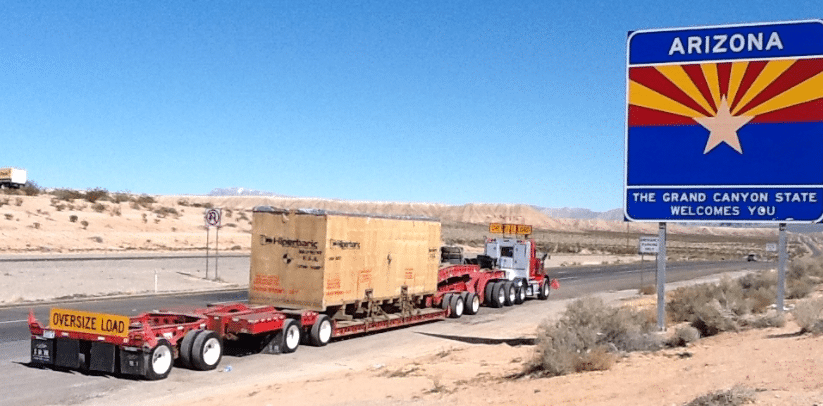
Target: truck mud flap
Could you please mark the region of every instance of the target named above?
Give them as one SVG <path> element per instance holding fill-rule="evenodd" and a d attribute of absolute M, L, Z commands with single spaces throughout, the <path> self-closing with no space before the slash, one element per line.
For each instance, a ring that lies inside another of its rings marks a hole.
<path fill-rule="evenodd" d="M 35 364 L 44 365 L 50 365 L 54 364 L 55 343 L 53 339 L 49 339 L 36 337 L 31 339 L 31 362 Z"/>
<path fill-rule="evenodd" d="M 116 348 L 113 344 L 101 342 L 92 342 L 90 350 L 89 370 L 110 373 L 115 373 L 115 361 Z"/>
<path fill-rule="evenodd" d="M 273 334 L 270 334 L 263 338 L 263 347 L 261 351 L 262 354 L 280 354 L 285 352 L 283 351 L 284 345 L 284 336 L 282 331 L 279 331 Z"/>
<path fill-rule="evenodd" d="M 145 374 L 144 367 L 144 359 L 142 351 L 129 351 L 120 347 L 119 355 L 120 357 L 120 373 L 127 375 L 133 375 L 142 376 Z"/>
<path fill-rule="evenodd" d="M 79 355 L 80 351 L 80 340 L 60 338 L 55 339 L 54 364 L 55 366 L 73 369 L 79 369 L 80 365 L 80 359 Z"/>

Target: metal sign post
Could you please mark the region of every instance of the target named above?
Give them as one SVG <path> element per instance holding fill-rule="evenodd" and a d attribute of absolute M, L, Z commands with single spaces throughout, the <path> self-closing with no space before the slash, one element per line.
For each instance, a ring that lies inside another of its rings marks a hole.
<path fill-rule="evenodd" d="M 659 244 L 657 256 L 657 275 L 656 279 L 657 289 L 657 326 L 660 331 L 665 331 L 665 293 L 666 271 L 666 222 L 660 222 L 658 233 Z"/>
<path fill-rule="evenodd" d="M 218 277 L 219 243 L 219 229 L 221 226 L 222 213 L 221 209 L 209 209 L 204 213 L 204 218 L 206 223 L 207 233 L 206 260 L 206 279 L 208 279 L 209 245 L 209 230 L 212 226 L 217 228 L 216 235 L 215 258 L 215 281 Z"/>
<path fill-rule="evenodd" d="M 777 291 L 776 306 L 778 313 L 782 313 L 784 310 L 785 282 L 785 271 L 787 259 L 786 225 L 784 222 L 779 225 L 779 236 L 778 243 L 779 247 L 778 260 L 778 278 Z"/>

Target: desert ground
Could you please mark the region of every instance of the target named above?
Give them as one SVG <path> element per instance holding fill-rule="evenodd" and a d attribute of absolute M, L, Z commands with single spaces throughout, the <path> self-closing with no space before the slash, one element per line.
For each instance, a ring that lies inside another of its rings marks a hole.
<path fill-rule="evenodd" d="M 547 378 L 530 376 L 514 378 L 534 355 L 534 345 L 493 345 L 450 342 L 383 356 L 379 363 L 364 361 L 331 371 L 309 371 L 296 380 L 269 377 L 265 382 L 250 380 L 218 391 L 204 388 L 200 396 L 184 400 L 166 396 L 152 400 L 152 404 L 193 404 L 216 405 L 235 403 L 267 405 L 300 403 L 322 405 L 448 404 L 603 405 L 679 405 L 710 392 L 742 385 L 750 390 L 754 405 L 823 405 L 823 338 L 799 333 L 800 329 L 790 318 L 785 326 L 719 334 L 680 348 L 625 354 L 608 370 Z M 207 240 L 203 217 L 206 207 L 223 208 L 224 220 L 218 236 L 221 252 L 248 253 L 250 244 L 251 209 L 262 204 L 285 208 L 309 208 L 387 215 L 419 215 L 442 219 L 444 243 L 463 246 L 467 252 L 477 252 L 491 222 L 513 222 L 533 225 L 540 249 L 550 254 L 547 266 L 553 267 L 638 261 L 637 237 L 657 234 L 657 224 L 630 224 L 597 220 L 552 219 L 525 205 L 480 205 L 448 206 L 439 204 L 350 202 L 329 200 L 251 197 L 143 196 L 109 194 L 93 201 L 58 191 L 31 196 L 0 193 L 0 255 L 4 258 L 155 253 L 204 252 Z M 59 278 L 35 279 L 0 263 L 0 305 L 15 305 L 73 295 L 90 296 L 151 293 L 154 281 L 114 269 L 108 279 L 79 272 Z M 672 224 L 669 228 L 668 245 L 671 260 L 742 258 L 751 252 L 772 260 L 763 245 L 777 240 L 776 228 L 714 228 Z M 187 278 L 164 280 L 163 293 L 247 285 L 249 275 L 241 271 L 225 275 L 221 281 L 197 281 Z M 607 292 L 602 295 L 613 306 L 653 307 L 654 298 L 631 292 Z M 789 248 L 793 258 L 808 256 L 821 244 L 812 236 L 792 235 Z M 518 337 L 534 339 L 539 323 L 531 323 L 509 333 Z M 546 313 L 547 322 L 559 316 L 566 302 L 549 302 L 552 310 Z M 132 286 L 128 292 L 107 283 L 115 280 Z M 215 229 L 210 230 L 210 246 L 214 248 Z M 490 335 L 501 327 L 488 324 Z"/>

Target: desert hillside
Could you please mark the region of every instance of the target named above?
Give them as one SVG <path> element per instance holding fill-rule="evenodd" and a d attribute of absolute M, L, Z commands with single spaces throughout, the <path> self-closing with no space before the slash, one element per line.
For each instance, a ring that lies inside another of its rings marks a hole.
<path fill-rule="evenodd" d="M 552 218 L 528 205 L 502 204 L 468 204 L 456 206 L 425 203 L 371 202 L 300 198 L 247 196 L 228 197 L 206 196 L 154 196 L 113 193 L 98 189 L 87 192 L 60 190 L 30 195 L 17 191 L 6 191 L 0 197 L 0 252 L 11 253 L 39 252 L 120 251 L 133 250 L 154 251 L 199 250 L 206 248 L 206 232 L 203 215 L 207 208 L 222 208 L 224 213 L 223 226 L 219 231 L 220 250 L 244 251 L 249 249 L 252 211 L 254 207 L 264 205 L 288 209 L 317 209 L 341 212 L 383 215 L 422 216 L 441 219 L 444 224 L 444 240 L 449 234 L 448 228 L 454 226 L 477 225 L 473 231 L 480 234 L 486 225 L 493 222 L 529 224 L 544 233 L 544 240 L 568 251 L 580 250 L 580 242 L 570 244 L 552 241 L 551 233 L 569 235 L 604 234 L 631 250 L 635 240 L 622 242 L 622 234 L 657 234 L 657 225 L 593 219 Z M 774 238 L 775 229 L 753 229 L 700 227 L 671 224 L 668 229 L 671 235 L 715 236 L 755 238 L 759 245 L 761 240 Z M 211 229 L 210 240 L 213 248 L 215 229 Z"/>

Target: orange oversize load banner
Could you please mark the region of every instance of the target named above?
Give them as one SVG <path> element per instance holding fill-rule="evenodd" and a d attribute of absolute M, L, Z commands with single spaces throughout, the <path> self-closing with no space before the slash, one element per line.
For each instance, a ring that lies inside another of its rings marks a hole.
<path fill-rule="evenodd" d="M 55 308 L 50 309 L 50 328 L 56 330 L 94 334 L 123 337 L 127 337 L 130 321 L 129 317 L 125 316 L 97 313 Z"/>
<path fill-rule="evenodd" d="M 489 232 L 499 234 L 518 234 L 527 235 L 532 233 L 532 228 L 530 225 L 514 224 L 509 224 L 491 223 L 489 227 Z"/>

